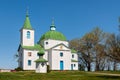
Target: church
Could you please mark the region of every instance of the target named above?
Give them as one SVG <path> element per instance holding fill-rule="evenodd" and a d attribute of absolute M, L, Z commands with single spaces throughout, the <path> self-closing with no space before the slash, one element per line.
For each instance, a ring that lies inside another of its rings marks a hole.
<path fill-rule="evenodd" d="M 22 68 L 24 70 L 35 70 L 36 68 L 36 62 L 46 62 L 46 65 L 49 65 L 49 69 L 52 70 L 78 70 L 78 57 L 77 53 L 74 49 L 70 49 L 69 47 L 69 43 L 64 35 L 56 30 L 56 26 L 54 25 L 54 21 L 52 21 L 52 24 L 50 26 L 50 30 L 48 31 L 40 37 L 40 40 L 38 40 L 38 43 L 34 43 L 35 39 L 34 35 L 35 31 L 32 27 L 30 21 L 28 13 L 26 15 L 25 21 L 21 29 L 20 30 L 20 43 L 18 49 L 18 57 L 19 55 L 18 62 L 18 67 Z M 41 53 L 42 55 L 43 56 L 39 58 L 39 54 L 37 53 Z"/>

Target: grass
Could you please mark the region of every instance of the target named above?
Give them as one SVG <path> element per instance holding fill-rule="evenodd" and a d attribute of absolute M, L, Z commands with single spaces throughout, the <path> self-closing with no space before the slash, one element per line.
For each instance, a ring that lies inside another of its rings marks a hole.
<path fill-rule="evenodd" d="M 106 75 L 107 76 L 103 75 L 93 74 L 91 72 L 91 74 L 86 72 L 76 71 L 53 71 L 49 73 L 43 74 L 36 73 L 32 71 L 26 71 L 24 72 L 12 72 L 8 73 L 10 72 L 6 73 L 0 73 L 0 80 L 120 80 L 120 76 L 108 76 Z"/>
<path fill-rule="evenodd" d="M 105 73 L 116 74 L 120 74 L 120 71 L 98 71 L 96 72 Z"/>

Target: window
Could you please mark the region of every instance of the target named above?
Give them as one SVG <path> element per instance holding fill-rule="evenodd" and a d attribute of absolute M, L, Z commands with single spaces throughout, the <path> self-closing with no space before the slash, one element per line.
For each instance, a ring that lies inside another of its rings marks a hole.
<path fill-rule="evenodd" d="M 74 68 L 76 66 L 74 63 Z"/>
<path fill-rule="evenodd" d="M 72 58 L 74 58 L 74 55 L 72 55 Z"/>
<path fill-rule="evenodd" d="M 28 66 L 31 66 L 31 60 L 28 60 Z"/>
<path fill-rule="evenodd" d="M 61 51 L 60 56 L 63 57 L 63 53 Z"/>
<path fill-rule="evenodd" d="M 46 42 L 46 46 L 48 43 L 49 42 Z"/>
<path fill-rule="evenodd" d="M 27 39 L 30 39 L 30 31 L 27 31 Z"/>
<path fill-rule="evenodd" d="M 31 52 L 28 52 L 28 56 L 31 56 Z"/>

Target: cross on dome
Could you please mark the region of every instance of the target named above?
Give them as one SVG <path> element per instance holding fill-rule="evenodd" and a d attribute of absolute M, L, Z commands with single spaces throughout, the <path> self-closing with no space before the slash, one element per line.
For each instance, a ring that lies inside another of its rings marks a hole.
<path fill-rule="evenodd" d="M 55 31 L 56 29 L 55 25 L 54 24 L 54 19 L 52 19 L 52 23 L 50 27 L 50 29 L 51 31 Z"/>

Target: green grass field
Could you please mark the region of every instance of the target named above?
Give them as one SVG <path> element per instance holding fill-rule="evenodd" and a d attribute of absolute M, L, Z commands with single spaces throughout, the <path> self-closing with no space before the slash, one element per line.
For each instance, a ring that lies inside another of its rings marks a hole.
<path fill-rule="evenodd" d="M 49 73 L 43 74 L 36 73 L 31 71 L 25 71 L 23 72 L 12 72 L 8 73 L 10 72 L 6 73 L 0 73 L 0 80 L 120 80 L 120 76 L 114 76 L 106 75 L 94 74 L 85 72 L 77 71 L 53 71 Z M 110 73 L 109 71 L 108 73 Z"/>

